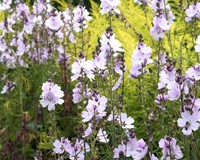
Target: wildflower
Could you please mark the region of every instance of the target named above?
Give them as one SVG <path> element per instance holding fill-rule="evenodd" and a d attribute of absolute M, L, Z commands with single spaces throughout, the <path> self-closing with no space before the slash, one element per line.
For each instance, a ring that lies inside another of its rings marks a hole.
<path fill-rule="evenodd" d="M 18 17 L 19 16 L 28 16 L 29 12 L 29 7 L 25 4 L 27 3 L 20 3 L 17 7 L 16 9 Z"/>
<path fill-rule="evenodd" d="M 136 78 L 141 74 L 143 73 L 143 68 L 148 64 L 152 63 L 154 61 L 150 58 L 151 56 L 151 54 L 150 54 L 152 51 L 151 47 L 147 46 L 145 46 L 147 45 L 146 44 L 142 43 L 142 42 L 138 44 L 136 50 L 133 52 L 132 57 L 132 67 L 130 71 L 130 77 L 132 78 Z"/>
<path fill-rule="evenodd" d="M 164 138 L 159 141 L 159 147 L 162 148 L 162 152 L 163 154 L 161 158 L 161 160 L 167 159 L 171 159 L 169 158 L 174 157 L 174 159 L 180 159 L 184 156 L 183 155 L 182 151 L 181 151 L 179 146 L 176 145 L 176 139 L 172 137 L 168 136 L 165 136 Z"/>
<path fill-rule="evenodd" d="M 88 137 L 92 132 L 92 124 L 90 123 L 89 122 L 88 127 L 85 131 L 83 136 L 81 137 Z"/>
<path fill-rule="evenodd" d="M 127 117 L 127 114 L 122 112 L 121 112 L 117 119 L 118 123 L 122 126 L 123 129 L 130 129 L 134 128 L 133 123 L 134 123 L 134 119 L 131 117 Z"/>
<path fill-rule="evenodd" d="M 180 86 L 177 82 L 170 82 L 169 84 L 168 82 L 167 89 L 168 87 L 168 92 L 169 100 L 173 101 L 171 100 L 177 100 L 180 96 L 181 95 Z"/>
<path fill-rule="evenodd" d="M 197 81 L 200 80 L 200 64 L 198 64 L 190 68 L 186 71 L 186 78 L 188 78 L 193 79 Z"/>
<path fill-rule="evenodd" d="M 198 36 L 196 42 L 195 48 L 195 52 L 200 52 L 200 36 Z"/>
<path fill-rule="evenodd" d="M 1 94 L 3 94 L 8 93 L 8 92 L 13 90 L 14 89 L 16 84 L 15 83 L 15 82 L 10 81 L 6 81 L 6 83 L 1 92 Z"/>
<path fill-rule="evenodd" d="M 77 139 L 75 143 L 71 145 L 70 149 L 67 151 L 69 154 L 69 158 L 72 160 L 84 160 L 84 156 L 85 158 L 84 154 L 85 152 L 89 152 L 90 150 L 90 149 L 89 145 L 82 140 L 81 139 L 79 140 Z"/>
<path fill-rule="evenodd" d="M 51 110 L 55 110 L 55 106 L 56 104 L 60 104 L 60 105 L 64 103 L 64 100 L 60 98 L 64 96 L 64 93 L 58 85 L 53 83 L 54 82 L 46 82 L 44 83 L 43 84 L 42 89 L 43 91 L 41 96 L 39 96 L 43 99 L 39 101 L 41 102 L 40 103 L 44 108 L 48 106 L 48 110 L 51 111 Z"/>
<path fill-rule="evenodd" d="M 90 15 L 89 17 L 89 12 L 85 8 L 84 6 L 78 5 L 73 11 L 74 15 L 73 20 L 73 29 L 77 32 L 83 31 L 82 30 L 87 28 L 87 24 L 86 23 L 87 21 L 91 21 L 92 17 Z"/>
<path fill-rule="evenodd" d="M 106 109 L 107 99 L 105 96 L 100 97 L 99 95 L 95 97 L 92 97 L 92 99 L 89 99 L 88 104 L 86 107 L 87 110 L 82 112 L 82 116 L 83 120 L 81 121 L 86 122 L 90 121 L 95 115 L 96 120 L 99 120 L 103 118 L 106 114 L 105 109 Z"/>
<path fill-rule="evenodd" d="M 3 0 L 0 4 L 0 10 L 6 10 L 10 9 L 10 6 L 12 2 L 12 0 Z"/>
<path fill-rule="evenodd" d="M 132 137 L 134 138 L 129 138 L 129 140 L 127 144 L 127 146 L 126 157 L 130 157 L 130 156 L 135 160 L 140 160 L 146 155 L 148 148 L 148 147 L 144 141 L 143 139 L 137 140 L 136 137 Z"/>
<path fill-rule="evenodd" d="M 102 8 L 100 12 L 102 14 L 108 13 L 112 10 L 115 10 L 113 11 L 119 14 L 120 13 L 119 9 L 115 8 L 120 4 L 120 0 L 101 0 L 101 4 L 100 7 Z"/>
<path fill-rule="evenodd" d="M 163 39 L 164 37 L 164 32 L 168 32 L 170 28 L 170 27 L 174 22 L 175 17 L 171 10 L 170 11 L 170 6 L 163 0 L 153 0 L 152 3 L 152 8 L 156 13 L 156 15 L 153 20 L 153 26 L 150 31 L 150 34 L 154 37 L 154 41 L 155 40 Z"/>
<path fill-rule="evenodd" d="M 113 32 L 109 33 L 111 32 L 108 32 L 104 33 L 101 37 L 101 41 L 100 39 L 101 46 L 100 48 L 101 52 L 107 53 L 105 52 L 109 51 L 110 53 L 111 49 L 111 47 L 114 53 L 119 52 L 124 52 L 124 49 L 120 47 L 122 47 L 122 45 L 116 38 L 114 33 Z"/>
<path fill-rule="evenodd" d="M 100 43 L 100 53 L 95 55 L 94 54 L 94 59 L 95 65 L 97 68 L 98 69 L 105 70 L 107 67 L 108 60 L 108 56 L 118 57 L 117 56 L 119 52 L 124 52 L 124 49 L 122 48 L 122 44 L 117 40 L 114 33 L 112 33 L 112 29 L 108 27 L 107 32 L 106 32 L 101 36 Z M 120 69 L 116 67 L 119 67 L 121 65 L 120 61 L 118 61 L 116 62 L 115 71 L 119 70 Z"/>
<path fill-rule="evenodd" d="M 154 41 L 155 40 L 163 39 L 164 37 L 164 31 L 158 26 L 160 25 L 158 25 L 156 20 L 153 21 L 153 26 L 150 30 L 150 34 L 154 37 Z"/>
<path fill-rule="evenodd" d="M 155 11 L 159 10 L 158 9 L 163 10 L 166 8 L 164 7 L 168 7 L 164 5 L 166 5 L 164 2 L 164 0 L 152 0 L 152 3 L 151 8 Z"/>
<path fill-rule="evenodd" d="M 44 10 L 47 9 L 44 7 L 48 5 L 46 4 L 45 4 L 43 0 L 37 0 L 35 1 L 34 2 L 33 9 L 33 13 L 36 15 L 41 15 Z"/>
<path fill-rule="evenodd" d="M 120 153 L 123 153 L 124 155 L 126 148 L 126 147 L 123 143 L 119 145 L 118 146 L 118 147 L 113 150 L 114 154 L 113 158 L 121 158 L 119 157 Z"/>
<path fill-rule="evenodd" d="M 135 133 L 129 132 L 127 132 L 128 140 L 125 145 L 123 141 L 122 142 L 118 147 L 113 150 L 114 154 L 114 158 L 119 158 L 119 154 L 122 153 L 127 157 L 131 157 L 130 156 L 135 160 L 141 160 L 146 155 L 148 148 L 148 147 L 143 139 L 137 140 L 136 135 L 135 137 Z"/>
<path fill-rule="evenodd" d="M 107 60 L 105 54 L 101 52 L 99 55 L 95 55 L 94 60 L 95 66 L 100 69 L 102 70 L 106 69 L 106 64 Z"/>
<path fill-rule="evenodd" d="M 57 30 L 61 28 L 64 24 L 60 17 L 60 15 L 56 15 L 58 16 L 50 16 L 45 22 L 46 27 L 47 27 L 52 30 Z"/>
<path fill-rule="evenodd" d="M 158 94 L 157 99 L 156 97 L 155 103 L 159 105 L 163 102 L 166 102 L 169 98 L 169 96 L 165 94 Z"/>
<path fill-rule="evenodd" d="M 106 132 L 105 130 L 104 132 L 104 130 L 100 128 L 98 134 L 97 133 L 97 138 L 100 142 L 107 143 L 109 142 L 108 136 Z"/>
<path fill-rule="evenodd" d="M 200 17 L 200 3 L 198 2 L 195 3 L 189 6 L 186 10 L 186 15 L 187 15 L 185 19 L 186 22 L 189 22 L 193 20 L 194 19 L 199 19 Z"/>
<path fill-rule="evenodd" d="M 180 118 L 177 120 L 178 124 L 178 126 L 183 128 L 182 131 L 184 135 L 188 135 L 187 136 L 192 134 L 192 131 L 196 131 L 199 127 L 199 115 L 200 117 L 198 110 L 197 112 L 193 112 L 191 115 L 190 111 L 185 111 L 181 113 L 181 117 L 183 118 Z"/>
<path fill-rule="evenodd" d="M 158 85 L 158 89 L 160 89 L 164 88 L 167 84 L 171 82 L 175 82 L 176 69 L 172 67 L 171 68 L 164 66 L 162 70 L 159 75 L 160 77 L 160 81 Z"/>
<path fill-rule="evenodd" d="M 159 160 L 154 154 L 150 154 L 150 160 Z"/>
<path fill-rule="evenodd" d="M 112 91 L 117 90 L 115 89 L 119 88 L 120 84 L 123 79 L 123 75 L 121 75 L 118 80 L 115 84 L 112 89 Z"/>
<path fill-rule="evenodd" d="M 89 60 L 86 61 L 84 57 L 83 59 L 79 60 L 78 60 L 72 64 L 72 72 L 73 76 L 71 78 L 72 82 L 73 81 L 80 77 L 81 79 L 81 77 L 85 77 L 85 74 L 90 80 L 91 82 L 94 78 L 94 74 L 93 71 L 95 67 L 94 62 L 95 61 Z"/>
<path fill-rule="evenodd" d="M 65 51 L 61 45 L 60 44 L 57 48 L 58 53 L 59 51 L 58 63 L 62 65 L 67 65 L 69 63 L 70 57 Z"/>
<path fill-rule="evenodd" d="M 168 22 L 164 16 L 160 16 L 158 17 L 154 17 L 153 22 L 153 26 L 150 31 L 151 35 L 153 36 L 155 40 L 163 39 L 164 37 L 164 32 L 169 30 L 170 28 L 169 22 Z"/>
<path fill-rule="evenodd" d="M 70 141 L 69 140 L 64 138 L 63 136 L 61 139 L 61 141 L 57 140 L 55 140 L 53 144 L 54 148 L 55 149 L 53 149 L 55 153 L 60 154 L 64 153 L 64 152 L 68 151 L 68 149 L 70 146 Z"/>

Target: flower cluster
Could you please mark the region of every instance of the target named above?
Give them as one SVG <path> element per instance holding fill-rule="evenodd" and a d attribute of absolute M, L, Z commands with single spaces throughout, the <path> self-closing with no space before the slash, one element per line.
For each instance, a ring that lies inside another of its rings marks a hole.
<path fill-rule="evenodd" d="M 90 14 L 89 13 L 85 8 L 85 7 L 78 5 L 73 11 L 74 15 L 73 22 L 73 26 L 74 30 L 78 32 L 82 31 L 82 30 L 87 28 L 87 24 L 86 23 L 87 21 L 91 21 L 92 17 L 88 15 Z"/>
<path fill-rule="evenodd" d="M 61 99 L 64 95 L 63 91 L 61 90 L 60 86 L 57 86 L 59 85 L 52 83 L 54 82 L 45 82 L 44 84 L 43 82 L 42 89 L 43 91 L 40 97 L 43 99 L 41 100 L 40 101 L 40 105 L 41 103 L 42 107 L 48 107 L 48 111 L 55 110 L 55 106 L 56 104 L 60 104 L 60 105 L 64 103 L 64 101 L 65 100 Z"/>
<path fill-rule="evenodd" d="M 152 8 L 156 13 L 156 14 L 153 20 L 153 26 L 150 31 L 150 34 L 154 37 L 154 41 L 155 40 L 163 39 L 164 37 L 164 32 L 168 32 L 170 28 L 170 27 L 173 23 L 173 21 L 175 18 L 175 17 L 170 9 L 170 7 L 166 2 L 165 0 L 153 0 L 152 3 Z"/>
<path fill-rule="evenodd" d="M 177 120 L 178 124 L 178 126 L 183 128 L 182 131 L 184 135 L 188 135 L 187 136 L 192 134 L 192 131 L 196 131 L 199 127 L 199 123 L 200 117 L 199 112 L 193 112 L 191 115 L 191 112 L 186 110 L 187 111 L 182 112 L 181 114 L 181 118 L 180 118 Z"/>
<path fill-rule="evenodd" d="M 101 14 L 109 13 L 109 12 L 113 10 L 115 12 L 119 14 L 120 13 L 119 9 L 115 8 L 120 4 L 120 0 L 101 0 L 101 4 L 100 7 L 102 8 L 100 12 L 101 12 Z"/>
<path fill-rule="evenodd" d="M 112 28 L 107 28 L 107 31 L 101 36 L 100 43 L 100 53 L 94 55 L 94 59 L 96 67 L 99 69 L 103 70 L 107 68 L 107 64 L 109 63 L 109 58 L 111 55 L 114 59 L 115 58 L 119 55 L 119 51 L 120 53 L 124 52 L 124 50 L 122 47 L 121 49 L 122 45 L 116 38 L 115 35 L 112 30 Z"/>
<path fill-rule="evenodd" d="M 52 59 L 53 57 L 57 58 L 56 54 L 51 54 L 54 52 L 59 54 L 63 54 L 57 48 L 64 40 L 65 35 L 72 43 L 76 43 L 75 36 L 75 32 L 79 32 L 87 28 L 87 22 L 92 19 L 85 7 L 78 5 L 76 8 L 72 9 L 67 8 L 65 11 L 58 11 L 50 5 L 49 1 L 36 0 L 33 5 L 33 9 L 31 10 L 26 3 L 20 3 L 16 1 L 16 10 L 9 10 L 12 1 L 2 1 L 0 8 L 5 10 L 11 14 L 10 16 L 5 18 L 0 24 L 0 30 L 2 31 L 0 34 L 0 62 L 4 64 L 9 68 L 14 68 L 18 65 L 22 66 L 27 67 L 27 54 L 28 56 L 28 60 L 33 62 L 37 61 L 41 63 L 45 63 L 48 60 Z M 15 25 L 21 26 L 16 29 Z M 52 41 L 56 43 L 52 44 Z M 9 39 L 6 37 L 11 37 Z M 11 36 L 4 36 L 9 35 Z"/>
<path fill-rule="evenodd" d="M 87 87 L 84 89 L 82 84 L 79 82 L 79 84 L 78 82 L 73 90 L 73 96 L 72 94 L 73 98 L 73 102 L 76 103 L 80 102 L 82 99 L 82 98 L 86 97 L 90 97 L 91 91 L 90 92 L 90 88 Z"/>
<path fill-rule="evenodd" d="M 126 130 L 131 129 L 135 128 L 134 127 L 133 122 L 134 124 L 134 119 L 131 117 L 130 116 L 128 117 L 126 113 L 121 112 L 120 114 L 114 113 L 116 114 L 112 113 L 110 114 L 108 118 L 108 121 L 111 122 L 114 120 L 115 121 L 124 129 Z"/>
<path fill-rule="evenodd" d="M 7 80 L 6 83 L 1 92 L 1 94 L 5 94 L 8 93 L 14 89 L 16 85 L 16 83 L 11 81 Z"/>
<path fill-rule="evenodd" d="M 73 81 L 79 78 L 84 78 L 85 76 L 89 78 L 91 82 L 93 79 L 94 81 L 94 73 L 93 71 L 95 67 L 94 62 L 91 60 L 87 60 L 84 58 L 83 58 L 79 60 L 77 59 L 72 65 L 72 72 L 73 76 L 71 78 L 72 82 Z"/>
<path fill-rule="evenodd" d="M 172 137 L 168 136 L 165 136 L 164 138 L 159 141 L 159 146 L 162 150 L 163 156 L 162 154 L 161 160 L 168 159 L 180 159 L 184 156 L 183 155 L 182 151 L 181 151 L 179 146 L 176 145 L 176 139 Z"/>
<path fill-rule="evenodd" d="M 170 101 L 176 100 L 180 97 L 181 93 L 181 89 L 183 88 L 183 78 L 177 73 L 177 69 L 173 66 L 173 62 L 169 59 L 167 59 L 165 63 L 162 64 L 162 69 L 159 75 L 160 77 L 160 82 L 158 84 L 158 89 L 161 90 L 165 88 L 166 87 L 168 91 L 167 94 L 168 95 L 164 95 L 160 96 L 164 98 L 164 99 L 168 98 L 166 99 L 172 100 Z"/>
<path fill-rule="evenodd" d="M 94 55 L 94 64 L 95 62 L 97 72 L 103 77 L 106 78 L 106 76 L 108 72 L 107 68 L 114 62 L 114 72 L 118 74 L 119 76 L 119 78 L 115 84 L 114 84 L 112 89 L 113 91 L 117 89 L 120 85 L 121 81 L 122 81 L 124 72 L 125 72 L 126 68 L 124 64 L 123 55 L 124 49 L 122 48 L 122 44 L 117 40 L 114 33 L 113 32 L 112 28 L 108 27 L 105 33 L 101 36 L 100 42 L 99 46 L 100 45 L 99 49 Z"/>
<path fill-rule="evenodd" d="M 105 111 L 107 102 L 107 98 L 104 96 L 102 96 L 101 98 L 99 94 L 94 94 L 91 98 L 91 100 L 90 98 L 86 107 L 86 111 L 83 111 L 82 114 L 83 122 L 88 122 L 92 120 L 93 118 L 97 121 L 101 120 L 105 115 L 106 117 L 106 113 Z"/>
<path fill-rule="evenodd" d="M 137 139 L 134 133 L 127 133 L 128 140 L 127 142 L 123 141 L 122 142 L 117 148 L 115 148 L 113 152 L 114 152 L 114 157 L 112 157 L 116 159 L 120 158 L 120 154 L 122 153 L 127 157 L 131 157 L 136 160 L 137 158 L 137 160 L 141 160 L 146 155 L 148 148 L 148 147 L 144 141 L 143 139 L 137 140 Z"/>
<path fill-rule="evenodd" d="M 91 155 L 91 159 L 99 158 L 98 152 L 108 148 L 109 155 L 115 159 L 121 159 L 121 155 L 125 158 L 138 160 L 143 159 L 150 148 L 143 139 L 137 140 L 134 119 L 124 112 L 124 106 L 128 104 L 126 100 L 124 77 L 126 71 L 124 50 L 121 42 L 118 41 L 113 31 L 112 26 L 109 26 L 100 38 L 91 59 L 87 59 L 85 47 L 84 29 L 86 29 L 88 23 L 92 18 L 87 10 L 84 6 L 80 5 L 74 8 L 68 8 L 64 11 L 59 11 L 50 4 L 50 0 L 36 0 L 31 8 L 24 2 L 7 0 L 3 0 L 0 5 L 0 9 L 6 12 L 4 19 L 0 24 L 0 61 L 6 69 L 9 74 L 15 72 L 15 68 L 19 66 L 26 70 L 32 69 L 36 66 L 44 66 L 45 72 L 51 64 L 53 69 L 49 73 L 55 72 L 53 67 L 60 65 L 60 72 L 63 82 L 64 93 L 59 85 L 49 80 L 42 85 L 42 92 L 40 96 L 40 103 L 43 108 L 47 107 L 49 111 L 55 110 L 55 105 L 62 105 L 64 102 L 64 113 L 67 119 L 72 119 L 68 116 L 70 107 L 78 106 L 79 111 L 76 115 L 80 119 L 78 129 L 78 138 L 69 137 L 54 141 L 53 146 L 54 154 L 58 154 L 62 155 L 61 159 L 83 160 Z M 164 34 L 169 32 L 171 26 L 174 22 L 175 17 L 170 9 L 170 7 L 165 0 L 148 0 L 134 0 L 134 2 L 140 5 L 151 5 L 152 10 L 155 12 L 150 33 L 155 41 L 159 40 L 159 46 L 156 54 L 159 54 L 158 60 L 154 63 L 157 70 L 158 90 L 158 94 L 152 106 L 156 103 L 163 112 L 158 114 L 164 114 L 164 111 L 170 112 L 167 101 L 176 101 L 180 106 L 180 117 L 175 121 L 184 135 L 189 136 L 193 135 L 199 128 L 200 124 L 200 100 L 197 93 L 200 77 L 200 63 L 189 68 L 184 72 L 182 64 L 182 57 L 180 57 L 180 68 L 177 67 L 176 56 L 172 60 L 165 54 L 159 52 L 166 51 L 164 41 L 160 41 L 164 38 Z M 141 38 L 142 36 L 131 26 L 135 34 L 140 37 L 139 42 L 134 50 L 131 58 L 132 62 L 132 66 L 130 70 L 130 78 L 136 78 L 147 73 L 146 67 L 153 63 L 152 52 L 152 48 L 146 45 Z M 180 148 L 177 144 L 177 140 L 170 136 L 166 136 L 159 141 L 159 146 L 162 150 L 162 155 L 161 160 L 167 159 L 181 159 L 183 154 Z M 118 8 L 121 0 L 101 0 L 101 14 L 107 14 L 111 17 L 110 21 L 116 17 L 122 21 L 128 26 L 130 25 L 125 16 L 121 14 Z M 142 109 L 145 113 L 144 121 L 146 125 L 147 135 L 144 139 L 149 139 L 149 145 L 154 138 L 154 133 L 150 136 L 148 120 L 151 120 L 151 114 L 158 113 L 155 107 L 152 112 L 149 109 L 143 110 L 152 98 L 147 98 L 145 94 L 140 97 L 142 102 L 134 102 L 134 103 L 143 105 Z M 186 8 L 186 22 L 192 22 L 200 17 L 200 3 L 196 2 Z M 5 85 L 0 93 L 7 95 L 17 86 L 14 82 L 7 80 Z M 200 36 L 198 36 L 194 48 L 196 52 L 200 52 Z M 145 85 L 143 80 L 139 79 L 142 83 L 141 88 L 154 96 Z M 149 156 L 151 160 L 158 160 L 157 157 L 149 152 Z M 81 35 L 82 41 L 81 48 L 79 45 L 79 35 Z M 70 50 L 72 45 L 74 48 L 74 52 Z M 152 67 L 148 70 L 153 74 L 156 72 L 151 72 Z M 75 57 L 78 52 L 80 57 Z M 150 86 L 153 88 L 157 84 Z M 98 149 L 93 147 L 98 145 Z M 73 81 L 73 85 L 69 81 Z M 15 6 L 14 9 L 10 6 Z M 75 86 L 72 90 L 72 85 Z"/>
<path fill-rule="evenodd" d="M 190 22 L 195 19 L 199 19 L 200 17 L 200 2 L 195 2 L 195 3 L 190 5 L 186 10 L 186 16 L 185 20 L 186 22 Z"/>
<path fill-rule="evenodd" d="M 85 154 L 84 156 L 85 152 L 89 152 L 90 150 L 90 148 L 88 144 L 82 140 L 76 139 L 76 141 L 75 142 L 71 142 L 67 139 L 63 137 L 62 137 L 60 141 L 59 140 L 55 140 L 53 144 L 54 148 L 55 149 L 53 149 L 55 153 L 60 154 L 66 153 L 69 154 L 69 158 L 72 160 L 84 160 Z"/>
<path fill-rule="evenodd" d="M 144 68 L 146 65 L 151 63 L 154 61 L 151 58 L 151 54 L 150 54 L 152 51 L 151 47 L 147 46 L 143 42 L 139 42 L 137 46 L 135 51 L 133 52 L 132 57 L 132 67 L 130 71 L 130 77 L 132 78 L 136 78 L 140 75 L 145 73 Z"/>
<path fill-rule="evenodd" d="M 200 64 L 197 64 L 187 70 L 186 73 L 186 78 L 191 81 L 190 82 L 193 80 L 194 81 L 199 81 L 200 79 Z"/>
<path fill-rule="evenodd" d="M 52 30 L 59 30 L 64 24 L 62 20 L 61 19 L 60 15 L 59 14 L 55 16 L 50 16 L 45 22 L 46 27 L 47 27 Z"/>
<path fill-rule="evenodd" d="M 0 10 L 6 10 L 10 9 L 10 6 L 12 2 L 12 0 L 3 0 L 0 4 Z"/>

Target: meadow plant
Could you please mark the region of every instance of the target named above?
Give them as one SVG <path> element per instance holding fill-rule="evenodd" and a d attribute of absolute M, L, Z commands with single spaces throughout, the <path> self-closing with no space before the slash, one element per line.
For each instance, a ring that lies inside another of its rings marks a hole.
<path fill-rule="evenodd" d="M 155 160 L 200 159 L 199 147 L 200 105 L 199 92 L 200 69 L 199 58 L 200 46 L 199 25 L 200 3 L 196 1 L 190 3 L 180 1 L 179 9 L 182 15 L 175 16 L 173 8 L 167 0 L 135 0 L 131 2 L 133 6 L 144 11 L 146 20 L 145 25 L 148 35 L 146 35 L 127 19 L 120 7 L 126 1 L 122 0 L 100 0 L 99 13 L 105 19 L 106 27 L 99 37 L 92 53 L 87 50 L 89 43 L 89 34 L 88 30 L 93 19 L 93 14 L 88 11 L 83 2 L 74 7 L 69 2 L 64 10 L 59 10 L 53 6 L 50 0 L 37 0 L 31 5 L 22 1 L 3 0 L 0 4 L 0 9 L 5 14 L 0 25 L 0 64 L 2 88 L 0 97 L 1 103 L 0 124 L 0 158 L 7 159 L 33 159 L 37 160 L 48 159 L 94 160 L 101 159 L 131 159 L 135 160 L 146 159 Z M 137 40 L 132 56 L 125 54 L 128 52 L 116 31 L 118 23 L 133 33 L 133 37 Z M 184 32 L 174 29 L 174 23 L 185 24 Z M 148 22 L 147 11 L 152 13 L 151 26 Z M 191 25 L 195 25 L 195 31 L 188 29 Z M 146 40 L 146 36 L 150 37 L 152 41 Z M 131 59 L 131 66 L 127 63 Z M 191 57 L 188 61 L 186 56 Z M 96 3 L 91 0 L 91 4 Z"/>

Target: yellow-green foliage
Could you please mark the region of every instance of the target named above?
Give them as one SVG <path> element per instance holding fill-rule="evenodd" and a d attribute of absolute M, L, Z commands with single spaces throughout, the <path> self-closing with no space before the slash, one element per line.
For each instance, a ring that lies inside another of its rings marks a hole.
<path fill-rule="evenodd" d="M 4 15 L 2 11 L 0 11 L 0 23 L 3 19 L 3 17 Z"/>

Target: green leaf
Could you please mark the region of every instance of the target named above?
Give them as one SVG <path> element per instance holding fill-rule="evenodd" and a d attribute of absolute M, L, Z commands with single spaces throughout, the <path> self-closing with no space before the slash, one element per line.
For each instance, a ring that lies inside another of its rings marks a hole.
<path fill-rule="evenodd" d="M 38 146 L 40 149 L 52 149 L 52 143 L 47 143 L 49 142 L 46 143 L 40 142 Z"/>

